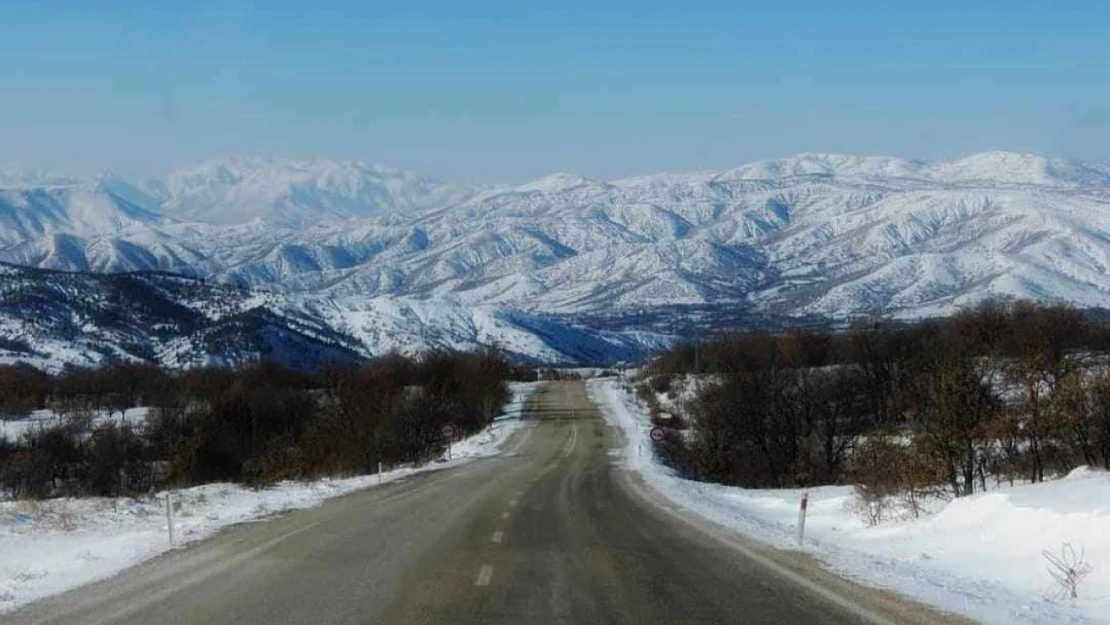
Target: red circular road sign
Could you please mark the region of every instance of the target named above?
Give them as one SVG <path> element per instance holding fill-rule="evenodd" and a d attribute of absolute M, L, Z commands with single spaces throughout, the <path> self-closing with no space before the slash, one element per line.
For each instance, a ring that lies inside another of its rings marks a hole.
<path fill-rule="evenodd" d="M 449 439 L 454 438 L 456 432 L 456 428 L 452 425 L 444 425 L 441 431 L 444 438 Z"/>
<path fill-rule="evenodd" d="M 656 426 L 651 429 L 650 433 L 650 437 L 653 442 L 658 443 L 662 442 L 665 438 L 665 434 L 663 428 Z"/>

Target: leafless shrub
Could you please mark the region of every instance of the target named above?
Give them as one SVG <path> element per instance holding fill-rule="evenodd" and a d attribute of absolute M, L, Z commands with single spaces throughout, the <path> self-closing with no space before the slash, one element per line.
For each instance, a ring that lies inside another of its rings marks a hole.
<path fill-rule="evenodd" d="M 1085 560 L 1085 554 L 1082 548 L 1078 551 L 1069 543 L 1064 542 L 1058 554 L 1047 550 L 1042 550 L 1042 554 L 1048 563 L 1047 570 L 1051 577 L 1057 582 L 1058 586 L 1054 599 L 1059 600 L 1069 599 L 1073 601 L 1078 598 L 1078 588 L 1089 574 L 1093 572 L 1093 566 Z"/>
<path fill-rule="evenodd" d="M 893 498 L 899 494 L 902 485 L 899 473 L 896 469 L 906 458 L 906 453 L 898 444 L 883 436 L 877 436 L 866 440 L 858 446 L 852 460 L 850 471 L 854 483 L 855 497 L 850 506 L 853 513 L 862 518 L 867 525 L 872 526 L 878 525 L 888 516 Z"/>
<path fill-rule="evenodd" d="M 94 425 L 95 417 L 93 411 L 84 407 L 78 406 L 60 413 L 64 425 L 77 433 L 87 433 L 91 431 Z"/>
<path fill-rule="evenodd" d="M 855 489 L 856 496 L 849 502 L 849 511 L 863 520 L 868 526 L 873 527 L 879 524 L 888 517 L 890 508 L 891 500 L 890 496 L 882 493 L 875 489 L 862 484 L 856 484 Z"/>
<path fill-rule="evenodd" d="M 39 516 L 42 512 L 44 507 L 41 501 L 33 499 L 22 499 L 15 502 L 15 510 L 23 514 L 33 517 Z"/>
<path fill-rule="evenodd" d="M 47 520 L 48 526 L 52 529 L 63 532 L 68 533 L 75 531 L 77 527 L 75 518 L 73 514 L 67 511 L 60 511 L 49 516 Z"/>

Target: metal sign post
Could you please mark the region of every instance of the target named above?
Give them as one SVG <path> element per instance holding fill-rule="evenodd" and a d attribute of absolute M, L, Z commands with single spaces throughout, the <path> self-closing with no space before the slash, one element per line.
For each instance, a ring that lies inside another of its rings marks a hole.
<path fill-rule="evenodd" d="M 452 458 L 451 448 L 452 442 L 456 435 L 456 427 L 448 423 L 448 425 L 444 425 L 441 431 L 442 435 L 447 441 L 447 459 L 449 462 Z"/>

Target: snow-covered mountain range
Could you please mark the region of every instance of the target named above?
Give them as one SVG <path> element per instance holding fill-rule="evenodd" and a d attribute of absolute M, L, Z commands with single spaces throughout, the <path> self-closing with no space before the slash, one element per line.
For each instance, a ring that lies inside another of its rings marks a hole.
<path fill-rule="evenodd" d="M 930 163 L 892 158 L 807 154 L 712 172 L 650 175 L 605 182 L 560 173 L 519 185 L 464 186 L 440 182 L 414 173 L 349 161 L 323 159 L 225 158 L 174 171 L 157 178 L 129 181 L 115 176 L 69 177 L 55 173 L 0 173 L 0 261 L 32 267 L 86 272 L 169 271 L 281 293 L 288 300 L 366 312 L 407 308 L 445 317 L 431 327 L 481 326 L 474 311 L 496 311 L 497 319 L 628 319 L 657 310 L 741 311 L 755 315 L 811 315 L 835 318 L 878 312 L 906 317 L 941 314 L 991 295 L 1067 299 L 1085 307 L 1110 305 L 1110 166 L 993 151 L 957 160 Z M 687 324 L 679 311 L 672 321 Z"/>
<path fill-rule="evenodd" d="M 385 297 L 367 298 L 267 291 L 230 286 L 172 274 L 148 273 L 107 274 L 62 272 L 0 264 L 0 364 L 22 362 L 54 371 L 66 365 L 95 366 L 110 360 L 152 361 L 170 367 L 241 364 L 264 359 L 311 370 L 324 364 L 350 362 L 394 351 L 409 354 L 442 348 L 468 350 L 495 345 L 517 359 L 554 363 L 619 361 L 633 358 L 641 348 L 663 345 L 667 336 L 634 335 L 574 326 L 562 320 L 517 312 L 499 307 L 467 307 L 447 302 Z"/>

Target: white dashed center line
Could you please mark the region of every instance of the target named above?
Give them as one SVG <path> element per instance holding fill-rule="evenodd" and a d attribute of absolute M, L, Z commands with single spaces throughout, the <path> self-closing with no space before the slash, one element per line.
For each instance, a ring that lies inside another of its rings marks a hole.
<path fill-rule="evenodd" d="M 490 565 L 482 565 L 479 572 L 476 582 L 476 586 L 489 586 L 493 572 L 493 567 Z"/>
<path fill-rule="evenodd" d="M 493 543 L 501 544 L 503 541 L 504 534 L 503 531 L 495 531 L 491 539 Z"/>
<path fill-rule="evenodd" d="M 502 512 L 501 518 L 504 519 L 508 519 L 510 515 L 511 514 L 507 511 L 503 513 Z"/>

